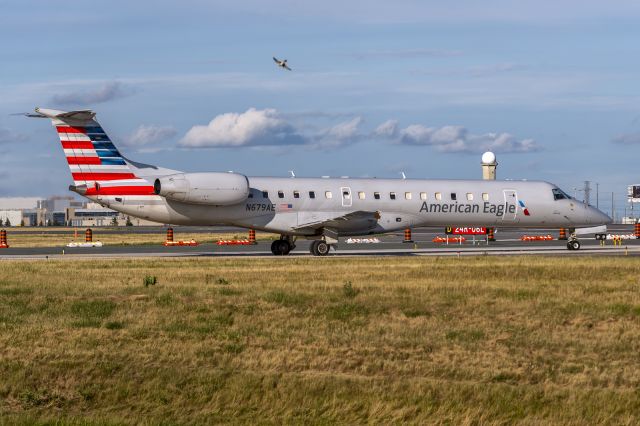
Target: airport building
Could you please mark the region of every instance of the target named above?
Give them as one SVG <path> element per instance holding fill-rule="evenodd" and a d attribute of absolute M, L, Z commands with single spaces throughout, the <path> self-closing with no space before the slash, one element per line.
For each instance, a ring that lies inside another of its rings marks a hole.
<path fill-rule="evenodd" d="M 80 201 L 72 196 L 54 196 L 46 199 L 17 197 L 13 198 L 0 198 L 0 226 L 65 226 L 88 227 L 113 226 L 156 226 L 161 224 L 145 220 L 127 216 L 93 202 Z"/>
<path fill-rule="evenodd" d="M 158 223 L 132 217 L 123 214 L 104 207 L 96 203 L 90 202 L 81 208 L 72 207 L 68 207 L 66 211 L 66 218 L 68 226 L 81 227 L 119 226 L 155 226 L 159 225 Z"/>
<path fill-rule="evenodd" d="M 20 226 L 22 219 L 22 210 L 0 210 L 0 226 Z"/>

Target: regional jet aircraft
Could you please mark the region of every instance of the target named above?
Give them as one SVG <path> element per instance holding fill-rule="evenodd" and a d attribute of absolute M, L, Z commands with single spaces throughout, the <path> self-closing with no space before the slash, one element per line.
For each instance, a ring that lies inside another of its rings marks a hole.
<path fill-rule="evenodd" d="M 595 208 L 573 199 L 554 184 L 540 181 L 439 180 L 397 179 L 303 178 L 250 177 L 239 173 L 223 172 L 189 173 L 136 162 L 124 157 L 109 138 L 90 110 L 64 112 L 50 109 L 36 108 L 36 113 L 29 116 L 50 118 L 57 131 L 75 183 L 69 189 L 104 206 L 128 215 L 162 223 L 186 225 L 227 225 L 278 233 L 282 237 L 272 243 L 271 250 L 276 255 L 286 255 L 293 249 L 297 238 L 312 239 L 311 252 L 315 255 L 328 255 L 331 246 L 341 237 L 377 234 L 420 226 L 482 226 L 506 228 L 566 228 L 570 229 L 569 249 L 580 249 L 574 228 L 603 225 L 612 222 L 609 217 Z"/>

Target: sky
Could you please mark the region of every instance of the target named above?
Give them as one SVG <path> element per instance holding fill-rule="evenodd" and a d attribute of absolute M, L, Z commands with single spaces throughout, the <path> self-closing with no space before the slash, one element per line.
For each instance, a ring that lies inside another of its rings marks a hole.
<path fill-rule="evenodd" d="M 64 195 L 71 179 L 56 133 L 46 121 L 11 114 L 30 111 L 36 106 L 65 110 L 92 109 L 115 144 L 131 159 L 185 171 L 232 171 L 259 176 L 288 176 L 291 169 L 298 176 L 400 177 L 403 171 L 409 178 L 481 178 L 480 155 L 487 149 L 497 153 L 499 179 L 549 180 L 580 198 L 585 179 L 599 190 L 600 208 L 610 212 L 612 191 L 619 216 L 624 211 L 627 184 L 640 183 L 636 158 L 640 150 L 640 85 L 637 80 L 640 67 L 640 2 L 626 0 L 606 2 L 591 0 L 539 1 L 340 1 L 304 2 L 291 0 L 249 1 L 64 1 L 0 1 L 0 197 Z M 271 57 L 286 58 L 293 72 L 277 68 Z"/>

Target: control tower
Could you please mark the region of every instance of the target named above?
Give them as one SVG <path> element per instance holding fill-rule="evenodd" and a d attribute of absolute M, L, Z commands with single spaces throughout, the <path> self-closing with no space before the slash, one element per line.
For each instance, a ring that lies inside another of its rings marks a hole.
<path fill-rule="evenodd" d="M 496 170 L 498 165 L 495 154 L 492 152 L 488 151 L 483 154 L 481 159 L 482 171 L 482 175 L 484 180 L 496 180 Z"/>

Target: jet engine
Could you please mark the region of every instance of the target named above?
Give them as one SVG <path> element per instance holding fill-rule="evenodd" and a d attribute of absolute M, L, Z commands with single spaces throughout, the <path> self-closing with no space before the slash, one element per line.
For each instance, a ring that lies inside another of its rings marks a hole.
<path fill-rule="evenodd" d="M 247 199 L 249 194 L 249 184 L 246 176 L 235 173 L 223 173 L 210 172 L 206 173 L 182 173 L 165 176 L 154 180 L 154 193 L 171 200 L 194 204 L 224 206 L 238 204 Z"/>

